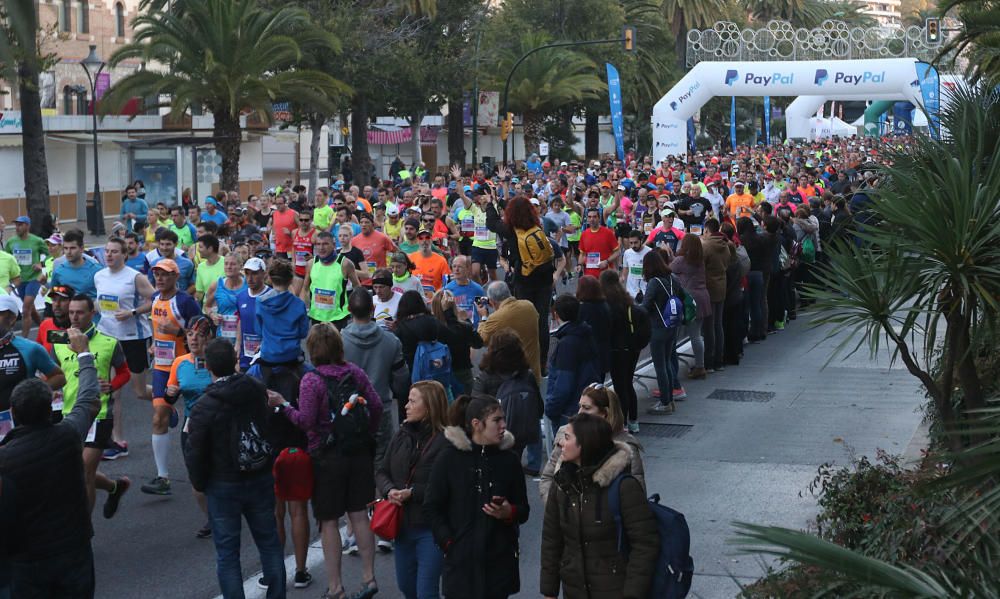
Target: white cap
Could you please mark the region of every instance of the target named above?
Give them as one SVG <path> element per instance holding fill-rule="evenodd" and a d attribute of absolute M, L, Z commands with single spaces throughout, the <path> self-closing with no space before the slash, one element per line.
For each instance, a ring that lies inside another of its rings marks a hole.
<path fill-rule="evenodd" d="M 243 266 L 243 270 L 256 271 L 266 271 L 266 265 L 264 261 L 260 258 L 256 257 L 251 257 L 245 262 Z"/>
<path fill-rule="evenodd" d="M 538 206 L 542 205 L 539 199 L 535 197 L 533 197 L 529 200 L 532 205 Z"/>
<path fill-rule="evenodd" d="M 11 295 L 2 295 L 0 298 L 0 312 L 8 311 L 20 315 L 22 304 L 17 298 Z"/>
<path fill-rule="evenodd" d="M 399 209 L 397 204 L 392 204 L 387 207 L 386 212 L 386 216 L 399 216 Z"/>

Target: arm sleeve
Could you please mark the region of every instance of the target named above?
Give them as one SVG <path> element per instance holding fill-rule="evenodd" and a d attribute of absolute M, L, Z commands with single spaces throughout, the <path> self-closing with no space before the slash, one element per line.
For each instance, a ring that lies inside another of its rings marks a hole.
<path fill-rule="evenodd" d="M 78 363 L 78 378 L 79 386 L 76 401 L 71 412 L 62 420 L 71 426 L 83 442 L 100 408 L 99 396 L 100 396 L 98 380 L 93 355 L 80 357 Z"/>
<path fill-rule="evenodd" d="M 125 355 L 120 343 L 116 343 L 112 358 L 111 365 L 114 369 L 115 375 L 110 382 L 112 391 L 116 391 L 125 385 L 131 379 L 131 373 L 127 367 Z"/>

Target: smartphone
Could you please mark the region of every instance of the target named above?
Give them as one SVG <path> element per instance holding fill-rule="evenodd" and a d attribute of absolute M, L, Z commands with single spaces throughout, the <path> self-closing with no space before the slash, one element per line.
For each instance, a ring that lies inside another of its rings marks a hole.
<path fill-rule="evenodd" d="M 488 305 L 488 298 L 484 296 L 477 296 L 473 298 L 476 305 L 484 307 Z"/>
<path fill-rule="evenodd" d="M 501 506 L 506 498 L 498 496 L 493 496 L 491 499 L 491 503 L 496 506 Z"/>
<path fill-rule="evenodd" d="M 68 332 L 64 330 L 47 330 L 46 341 L 50 344 L 69 344 Z"/>

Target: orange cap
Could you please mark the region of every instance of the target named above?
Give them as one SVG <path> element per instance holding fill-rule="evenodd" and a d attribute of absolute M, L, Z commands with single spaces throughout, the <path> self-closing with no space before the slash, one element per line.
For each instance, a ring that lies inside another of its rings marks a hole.
<path fill-rule="evenodd" d="M 164 258 L 155 263 L 155 265 L 151 268 L 154 270 L 158 269 L 179 274 L 179 268 L 175 261 L 171 259 Z"/>

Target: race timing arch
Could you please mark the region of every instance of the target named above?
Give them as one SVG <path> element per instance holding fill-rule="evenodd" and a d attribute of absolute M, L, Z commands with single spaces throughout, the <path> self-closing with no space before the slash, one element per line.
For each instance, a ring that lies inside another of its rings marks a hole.
<path fill-rule="evenodd" d="M 717 96 L 817 96 L 825 98 L 878 99 L 900 98 L 919 106 L 923 105 L 916 67 L 917 58 L 894 58 L 889 59 L 838 60 L 824 61 L 700 62 L 693 68 L 665 95 L 654 105 L 652 117 L 654 158 L 661 160 L 670 155 L 685 155 L 688 147 L 687 121 L 711 98 Z"/>

